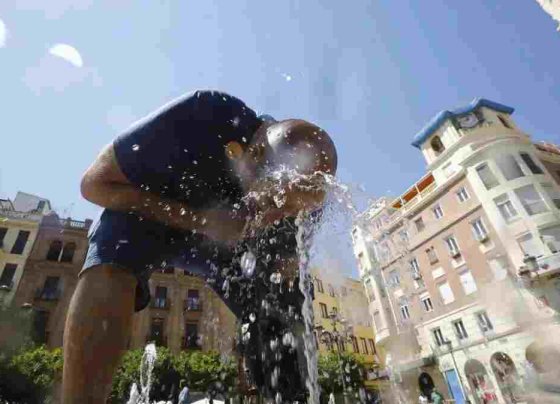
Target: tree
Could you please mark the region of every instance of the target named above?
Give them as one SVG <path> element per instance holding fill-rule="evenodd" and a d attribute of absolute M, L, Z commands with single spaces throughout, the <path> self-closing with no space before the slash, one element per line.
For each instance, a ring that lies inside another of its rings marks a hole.
<path fill-rule="evenodd" d="M 45 346 L 39 346 L 37 347 L 29 347 L 19 352 L 10 358 L 6 355 L 0 356 L 0 399 L 10 402 L 15 402 L 32 404 L 49 402 L 47 398 L 55 382 L 60 378 L 62 370 L 63 358 L 61 349 L 48 350 Z"/>
<path fill-rule="evenodd" d="M 182 383 L 188 385 L 189 389 L 196 391 L 202 391 L 206 392 L 212 385 L 223 385 L 224 390 L 234 386 L 237 375 L 237 368 L 234 361 L 227 359 L 222 359 L 219 353 L 215 352 L 203 352 L 195 351 L 193 352 L 181 352 L 175 359 L 175 368 L 180 375 Z"/>
<path fill-rule="evenodd" d="M 352 354 L 344 353 L 340 354 L 333 352 L 319 354 L 318 363 L 319 383 L 323 394 L 328 395 L 332 393 L 336 394 L 341 393 L 343 389 L 341 377 L 344 373 L 346 388 L 356 392 L 363 386 L 363 382 L 364 366 L 362 360 Z"/>

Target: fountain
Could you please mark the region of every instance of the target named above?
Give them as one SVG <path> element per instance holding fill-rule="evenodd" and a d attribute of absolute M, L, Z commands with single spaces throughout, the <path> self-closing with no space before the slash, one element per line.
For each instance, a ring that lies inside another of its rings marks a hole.
<path fill-rule="evenodd" d="M 339 234 L 349 235 L 357 213 L 349 187 L 340 183 L 332 176 L 316 173 L 312 182 L 308 177 L 283 168 L 271 173 L 274 179 L 272 187 L 246 196 L 245 201 L 249 207 L 263 197 L 277 196 L 274 200 L 278 207 L 284 203 L 281 190 L 288 184 L 297 184 L 301 187 L 316 187 L 327 191 L 328 201 L 322 212 L 320 221 L 317 215 L 300 213 L 292 222 L 275 222 L 275 227 L 290 226 L 287 236 L 281 231 L 263 232 L 258 229 L 248 233 L 248 241 L 238 248 L 233 262 L 221 269 L 216 262 L 214 274 L 208 281 L 209 285 L 227 301 L 233 302 L 243 309 L 237 313 L 240 321 L 240 332 L 239 345 L 243 355 L 250 363 L 252 381 L 270 403 L 281 403 L 285 402 L 319 404 L 321 393 L 318 380 L 317 353 L 314 332 L 313 299 L 312 293 L 313 281 L 310 271 L 310 263 L 320 252 L 311 243 L 312 236 L 322 231 L 324 237 L 332 238 L 333 229 Z M 157 356 L 154 344 L 150 344 L 145 348 L 140 375 L 140 386 L 133 384 L 128 404 L 149 404 L 152 371 Z M 299 261 L 296 276 L 297 284 L 274 265 L 275 261 L 281 261 L 278 251 L 295 249 Z M 342 230 L 329 220 L 341 214 L 351 221 L 343 224 Z M 355 392 L 356 402 L 364 400 L 362 392 Z M 253 222 L 258 224 L 258 215 Z M 295 235 L 295 240 L 288 239 Z"/>

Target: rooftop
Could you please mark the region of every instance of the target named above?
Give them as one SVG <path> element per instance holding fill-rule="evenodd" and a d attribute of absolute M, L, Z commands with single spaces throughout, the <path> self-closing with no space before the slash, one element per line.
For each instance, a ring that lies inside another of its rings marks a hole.
<path fill-rule="evenodd" d="M 514 108 L 498 103 L 482 98 L 474 98 L 468 105 L 452 110 L 445 110 L 441 111 L 435 116 L 432 119 L 423 129 L 416 134 L 412 143 L 414 147 L 419 148 L 434 132 L 438 130 L 443 123 L 448 119 L 467 114 L 472 112 L 481 107 L 486 107 L 501 112 L 509 114 L 514 113 Z"/>

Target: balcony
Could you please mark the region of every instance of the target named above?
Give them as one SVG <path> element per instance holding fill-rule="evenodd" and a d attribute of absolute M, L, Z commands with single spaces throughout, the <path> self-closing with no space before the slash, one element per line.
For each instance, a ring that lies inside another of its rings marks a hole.
<path fill-rule="evenodd" d="M 518 274 L 519 279 L 524 287 L 532 287 L 539 283 L 539 281 L 545 281 L 550 277 L 557 276 L 560 271 L 560 252 L 558 252 L 553 254 L 536 258 L 532 256 L 525 256 L 523 261 L 524 265 L 519 269 Z"/>
<path fill-rule="evenodd" d="M 184 307 L 185 311 L 194 312 L 198 312 L 202 311 L 202 303 L 199 298 L 187 298 L 184 302 Z"/>
<path fill-rule="evenodd" d="M 13 289 L 14 285 L 13 279 L 12 281 L 0 282 L 0 289 L 8 291 Z"/>
<path fill-rule="evenodd" d="M 199 336 L 191 335 L 193 336 L 187 336 L 182 339 L 182 349 L 185 350 L 200 350 L 201 348 L 199 341 Z"/>
<path fill-rule="evenodd" d="M 153 309 L 165 310 L 169 310 L 170 304 L 169 300 L 165 298 L 156 298 L 151 300 L 150 307 Z"/>
<path fill-rule="evenodd" d="M 149 343 L 153 343 L 157 346 L 163 347 L 167 347 L 167 340 L 166 336 L 159 334 L 155 334 L 151 333 L 146 336 L 146 340 L 144 341 L 148 344 Z"/>
<path fill-rule="evenodd" d="M 34 300 L 51 301 L 56 301 L 60 299 L 61 294 L 61 290 L 57 289 L 55 289 L 51 290 L 42 288 L 40 289 L 36 289 L 34 296 Z"/>

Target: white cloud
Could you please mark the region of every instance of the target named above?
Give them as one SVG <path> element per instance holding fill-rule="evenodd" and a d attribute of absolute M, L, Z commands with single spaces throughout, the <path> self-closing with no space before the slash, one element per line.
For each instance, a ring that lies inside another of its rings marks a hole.
<path fill-rule="evenodd" d="M 92 67 L 84 67 L 78 68 L 63 58 L 47 54 L 42 57 L 35 66 L 28 67 L 24 73 L 23 80 L 27 87 L 31 89 L 34 93 L 39 94 L 45 90 L 52 90 L 56 92 L 62 92 L 71 86 L 79 83 L 90 82 L 90 84 L 97 87 L 102 84 L 101 78 L 98 74 L 96 69 Z"/>
<path fill-rule="evenodd" d="M 8 35 L 8 31 L 6 26 L 4 22 L 0 18 L 0 48 L 5 47 L 7 40 Z"/>
<path fill-rule="evenodd" d="M 78 51 L 73 47 L 69 45 L 65 44 L 57 44 L 49 49 L 49 53 L 54 56 L 59 57 L 68 62 L 79 68 L 83 66 L 83 61 L 82 57 Z"/>

